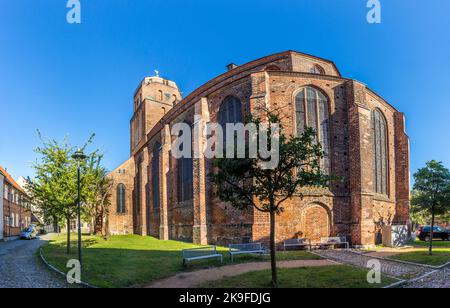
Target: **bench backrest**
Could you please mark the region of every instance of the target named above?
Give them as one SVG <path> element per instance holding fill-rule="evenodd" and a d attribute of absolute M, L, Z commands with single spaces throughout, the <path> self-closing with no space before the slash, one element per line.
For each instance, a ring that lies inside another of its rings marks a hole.
<path fill-rule="evenodd" d="M 186 249 L 182 250 L 183 259 L 184 258 L 192 258 L 211 255 L 217 254 L 217 251 L 216 246 L 206 246 L 204 247 L 197 248 L 191 249 Z"/>
<path fill-rule="evenodd" d="M 325 238 L 321 238 L 321 243 L 325 244 L 332 243 L 344 243 L 346 242 L 346 238 L 344 237 L 323 237 Z"/>
<path fill-rule="evenodd" d="M 309 240 L 310 239 L 304 238 L 297 238 L 293 239 L 288 239 L 283 243 L 287 245 L 303 244 L 307 244 Z"/>
<path fill-rule="evenodd" d="M 243 244 L 230 244 L 229 247 L 230 251 L 253 251 L 262 250 L 262 244 L 260 243 L 247 243 Z"/>

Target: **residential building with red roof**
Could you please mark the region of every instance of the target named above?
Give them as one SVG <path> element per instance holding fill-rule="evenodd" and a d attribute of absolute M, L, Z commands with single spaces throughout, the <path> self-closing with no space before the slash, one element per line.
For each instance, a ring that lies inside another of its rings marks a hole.
<path fill-rule="evenodd" d="M 6 169 L 0 166 L 0 217 L 2 218 L 0 222 L 0 240 L 8 240 L 17 238 L 20 234 L 21 230 L 31 224 L 31 212 L 29 204 L 29 198 L 25 191 L 21 187 L 6 170 Z"/>

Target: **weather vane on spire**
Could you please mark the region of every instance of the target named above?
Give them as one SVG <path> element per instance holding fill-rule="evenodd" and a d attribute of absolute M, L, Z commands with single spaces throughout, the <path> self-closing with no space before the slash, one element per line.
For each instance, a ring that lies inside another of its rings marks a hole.
<path fill-rule="evenodd" d="M 154 70 L 154 71 L 156 75 L 156 77 L 157 77 L 161 76 L 158 74 L 160 74 L 159 70 Z"/>

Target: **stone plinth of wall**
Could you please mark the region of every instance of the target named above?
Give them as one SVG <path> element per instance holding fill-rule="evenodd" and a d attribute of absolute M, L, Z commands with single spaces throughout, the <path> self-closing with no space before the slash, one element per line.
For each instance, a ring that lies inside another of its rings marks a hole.
<path fill-rule="evenodd" d="M 237 224 L 212 224 L 208 225 L 208 234 L 209 232 L 208 243 L 210 244 L 226 246 L 230 244 L 237 243 L 248 243 L 252 241 L 252 224 L 244 224 L 241 223 Z"/>
<path fill-rule="evenodd" d="M 169 220 L 168 228 L 169 230 L 169 237 L 170 239 L 186 241 L 193 241 L 193 220 L 194 216 L 193 207 L 192 201 L 187 201 L 174 204 L 174 206 L 169 208 L 168 214 Z"/>

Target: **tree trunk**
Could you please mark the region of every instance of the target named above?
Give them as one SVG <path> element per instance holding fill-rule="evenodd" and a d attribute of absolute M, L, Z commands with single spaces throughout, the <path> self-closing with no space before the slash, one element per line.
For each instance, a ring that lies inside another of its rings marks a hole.
<path fill-rule="evenodd" d="M 53 227 L 53 232 L 58 233 L 60 233 L 58 222 L 57 218 L 54 215 L 52 219 L 54 220 L 52 221 Z"/>
<path fill-rule="evenodd" d="M 435 220 L 435 216 L 434 205 L 432 208 L 432 217 L 430 229 L 429 249 L 429 253 L 430 257 L 432 254 L 433 244 L 434 228 Z"/>
<path fill-rule="evenodd" d="M 92 217 L 91 215 L 90 228 L 90 234 L 91 236 L 95 234 L 95 225 L 94 227 L 95 220 L 93 216 L 95 215 L 95 213 Z"/>
<path fill-rule="evenodd" d="M 106 215 L 105 220 L 105 236 L 106 240 L 109 240 L 110 235 L 109 230 L 109 219 L 108 215 Z"/>
<path fill-rule="evenodd" d="M 278 286 L 277 271 L 276 260 L 276 256 L 275 235 L 275 214 L 274 210 L 270 210 L 270 249 L 271 261 L 272 281 L 272 286 L 275 288 L 279 287 Z"/>
<path fill-rule="evenodd" d="M 71 251 L 70 233 L 71 232 L 70 223 L 70 218 L 68 215 L 67 220 L 67 254 L 70 255 Z"/>

